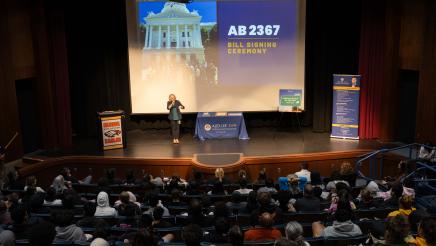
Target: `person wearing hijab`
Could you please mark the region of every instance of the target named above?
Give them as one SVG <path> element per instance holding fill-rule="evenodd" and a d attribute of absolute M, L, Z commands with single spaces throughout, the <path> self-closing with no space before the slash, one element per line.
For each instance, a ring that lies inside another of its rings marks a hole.
<path fill-rule="evenodd" d="M 107 193 L 105 192 L 100 192 L 97 197 L 97 207 L 94 216 L 117 216 L 117 212 L 115 208 L 110 207 L 109 202 L 109 198 Z"/>

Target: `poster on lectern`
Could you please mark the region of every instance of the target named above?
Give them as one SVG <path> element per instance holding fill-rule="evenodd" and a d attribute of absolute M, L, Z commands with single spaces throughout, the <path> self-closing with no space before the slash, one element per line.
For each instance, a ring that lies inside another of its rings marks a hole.
<path fill-rule="evenodd" d="M 334 138 L 355 139 L 359 139 L 359 110 L 360 88 L 361 75 L 351 75 L 333 74 L 333 98 L 332 121 L 331 137 Z"/>
<path fill-rule="evenodd" d="M 112 149 L 123 148 L 123 139 L 122 120 L 122 116 L 114 116 L 110 117 L 102 117 L 101 120 L 102 137 L 103 145 L 103 149 L 106 150 Z"/>

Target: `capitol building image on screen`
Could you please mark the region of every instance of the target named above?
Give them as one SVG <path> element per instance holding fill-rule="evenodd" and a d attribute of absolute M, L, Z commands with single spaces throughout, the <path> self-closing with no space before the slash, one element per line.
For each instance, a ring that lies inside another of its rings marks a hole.
<path fill-rule="evenodd" d="M 165 51 L 175 52 L 177 59 L 184 57 L 188 63 L 194 57 L 199 64 L 205 63 L 205 59 L 204 48 L 202 42 L 200 22 L 202 18 L 196 10 L 190 12 L 184 3 L 166 2 L 160 13 L 149 12 L 145 19 L 145 40 L 143 49 L 145 52 L 150 51 L 154 52 Z"/>

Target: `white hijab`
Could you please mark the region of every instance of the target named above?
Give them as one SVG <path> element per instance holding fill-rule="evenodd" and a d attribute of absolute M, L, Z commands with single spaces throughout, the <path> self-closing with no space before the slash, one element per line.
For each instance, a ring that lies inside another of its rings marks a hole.
<path fill-rule="evenodd" d="M 117 214 L 116 210 L 114 208 L 110 207 L 109 201 L 109 197 L 107 193 L 102 191 L 102 192 L 99 193 L 97 197 L 97 205 L 96 209 L 95 216 L 116 216 Z"/>

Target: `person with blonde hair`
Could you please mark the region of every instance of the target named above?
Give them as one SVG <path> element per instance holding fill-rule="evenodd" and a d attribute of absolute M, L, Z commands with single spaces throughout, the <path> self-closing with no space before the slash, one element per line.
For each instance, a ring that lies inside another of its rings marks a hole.
<path fill-rule="evenodd" d="M 408 216 L 414 211 L 417 209 L 413 207 L 413 197 L 409 195 L 402 195 L 399 200 L 399 209 L 388 214 L 388 217 L 394 217 L 401 214 L 401 215 Z"/>
<path fill-rule="evenodd" d="M 169 100 L 167 102 L 167 109 L 169 110 L 169 114 L 168 119 L 170 120 L 171 128 L 171 132 L 173 139 L 173 143 L 175 144 L 179 144 L 180 127 L 182 116 L 180 109 L 185 109 L 185 106 L 178 100 L 176 100 L 176 96 L 174 94 L 170 94 L 169 96 Z"/>
<path fill-rule="evenodd" d="M 215 177 L 221 182 L 223 182 L 224 177 L 225 173 L 223 169 L 224 168 L 216 168 L 215 173 Z"/>

